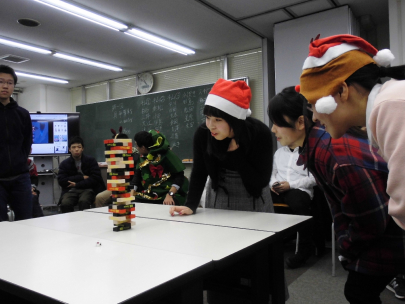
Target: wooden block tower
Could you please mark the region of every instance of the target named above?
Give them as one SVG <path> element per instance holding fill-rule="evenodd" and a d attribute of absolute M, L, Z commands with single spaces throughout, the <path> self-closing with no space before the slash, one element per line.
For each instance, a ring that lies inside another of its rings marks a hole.
<path fill-rule="evenodd" d="M 130 195 L 130 180 L 134 174 L 134 162 L 132 154 L 132 143 L 131 139 L 109 139 L 104 141 L 106 151 L 105 152 L 106 161 L 108 166 L 107 171 L 107 189 L 112 192 L 112 196 L 113 204 L 109 206 L 109 210 L 112 214 L 109 219 L 113 220 L 114 227 L 112 231 L 119 231 L 131 229 L 131 226 L 136 224 L 130 220 L 136 216 L 131 212 L 135 210 L 135 197 Z"/>

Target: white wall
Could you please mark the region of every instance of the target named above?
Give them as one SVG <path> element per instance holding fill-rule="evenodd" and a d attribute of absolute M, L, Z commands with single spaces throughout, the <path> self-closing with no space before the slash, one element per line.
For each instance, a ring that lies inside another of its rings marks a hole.
<path fill-rule="evenodd" d="M 284 87 L 299 85 L 299 78 L 302 72 L 302 67 L 305 60 L 308 55 L 308 48 L 311 38 L 315 38 L 318 33 L 322 38 L 334 35 L 347 33 L 355 35 L 353 32 L 354 27 L 351 11 L 348 6 L 343 6 L 338 8 L 307 16 L 275 24 L 274 28 L 275 84 L 276 93 L 279 93 Z"/>
<path fill-rule="evenodd" d="M 403 21 L 405 17 L 405 0 L 389 0 L 389 24 L 390 48 L 394 55 L 395 59 L 391 66 L 401 65 L 405 63 L 405 21 Z"/>
<path fill-rule="evenodd" d="M 19 105 L 25 108 L 30 112 L 34 112 L 41 111 L 42 113 L 51 112 L 71 112 L 71 97 L 69 89 L 65 88 L 57 87 L 49 85 L 45 85 L 41 84 L 25 88 L 23 92 L 18 94 L 18 101 Z"/>
<path fill-rule="evenodd" d="M 47 112 L 71 112 L 71 93 L 69 89 L 65 88 L 58 87 L 52 86 L 47 86 L 46 95 Z"/>

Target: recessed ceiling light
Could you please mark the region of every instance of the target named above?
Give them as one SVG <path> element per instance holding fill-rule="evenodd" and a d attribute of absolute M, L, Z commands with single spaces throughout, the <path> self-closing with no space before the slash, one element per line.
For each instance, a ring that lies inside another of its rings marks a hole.
<path fill-rule="evenodd" d="M 29 27 L 38 27 L 40 24 L 41 23 L 37 21 L 32 19 L 24 18 L 22 19 L 18 19 L 17 22 L 22 25 Z"/>
<path fill-rule="evenodd" d="M 128 28 L 125 24 L 92 12 L 88 10 L 74 5 L 64 1 L 56 0 L 33 0 L 35 1 L 63 11 L 76 16 L 87 20 L 107 27 L 118 31 L 121 30 L 125 30 Z"/>
<path fill-rule="evenodd" d="M 122 22 L 100 15 L 85 8 L 80 7 L 73 4 L 69 1 L 53 0 L 32 0 L 40 3 L 54 8 L 68 13 L 87 20 L 110 28 L 119 31 L 123 32 L 131 36 L 162 47 L 179 53 L 185 55 L 190 55 L 195 54 L 195 51 L 193 50 L 172 42 L 159 37 L 153 34 L 148 33 L 137 28 L 130 28 Z"/>
<path fill-rule="evenodd" d="M 21 77 L 25 77 L 37 79 L 53 82 L 65 84 L 69 83 L 67 82 L 69 81 L 61 79 L 45 76 L 39 75 L 26 73 L 24 72 L 15 71 L 17 75 L 17 76 Z"/>
<path fill-rule="evenodd" d="M 9 46 L 27 50 L 43 54 L 50 54 L 53 53 L 49 50 L 36 47 L 23 43 L 3 38 L 0 37 L 0 44 L 8 45 Z"/>
<path fill-rule="evenodd" d="M 140 39 L 159 46 L 179 53 L 185 55 L 190 55 L 195 54 L 195 51 L 191 49 L 184 47 L 180 45 L 161 38 L 136 28 L 133 28 L 124 33 L 139 39 Z"/>
<path fill-rule="evenodd" d="M 54 53 L 53 56 L 59 58 L 84 64 L 106 69 L 114 71 L 122 71 L 122 69 L 118 67 L 90 60 L 83 58 L 78 57 L 60 53 Z"/>

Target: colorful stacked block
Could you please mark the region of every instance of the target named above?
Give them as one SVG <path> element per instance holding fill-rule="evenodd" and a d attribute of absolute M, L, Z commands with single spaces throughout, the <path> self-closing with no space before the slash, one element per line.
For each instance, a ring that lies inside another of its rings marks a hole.
<path fill-rule="evenodd" d="M 135 166 L 132 154 L 132 143 L 131 139 L 109 139 L 104 141 L 106 151 L 105 152 L 106 161 L 108 166 L 107 173 L 107 189 L 112 192 L 112 196 L 113 204 L 109 206 L 109 211 L 113 214 L 108 218 L 113 221 L 114 226 L 113 231 L 119 231 L 131 229 L 131 226 L 136 224 L 130 220 L 136 217 L 130 212 L 135 211 L 135 197 L 130 195 L 130 180 L 134 174 L 134 166 Z"/>

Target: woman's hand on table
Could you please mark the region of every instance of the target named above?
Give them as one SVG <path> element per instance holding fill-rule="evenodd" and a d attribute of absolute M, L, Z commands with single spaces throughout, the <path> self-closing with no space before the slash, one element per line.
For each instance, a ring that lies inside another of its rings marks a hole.
<path fill-rule="evenodd" d="M 169 212 L 171 216 L 174 216 L 177 212 L 180 215 L 189 215 L 193 214 L 193 212 L 190 208 L 183 206 L 174 206 L 170 208 Z"/>

